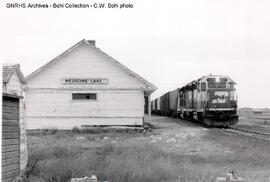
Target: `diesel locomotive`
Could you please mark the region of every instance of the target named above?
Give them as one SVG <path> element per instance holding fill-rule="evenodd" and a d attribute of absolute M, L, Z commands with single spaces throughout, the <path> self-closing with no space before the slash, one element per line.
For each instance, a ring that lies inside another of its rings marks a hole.
<path fill-rule="evenodd" d="M 170 116 L 190 120 L 195 120 L 206 124 L 210 126 L 227 126 L 234 125 L 238 123 L 237 105 L 237 97 L 235 87 L 235 83 L 232 79 L 227 76 L 221 75 L 209 75 L 201 78 L 197 80 L 193 81 L 182 87 L 175 90 L 169 92 L 156 99 L 151 102 L 152 113 L 154 114 Z"/>

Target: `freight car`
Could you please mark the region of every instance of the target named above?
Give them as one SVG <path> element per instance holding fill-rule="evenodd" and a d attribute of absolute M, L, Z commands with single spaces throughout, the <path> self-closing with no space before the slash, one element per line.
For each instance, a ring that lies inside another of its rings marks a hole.
<path fill-rule="evenodd" d="M 156 98 L 155 100 L 151 101 L 151 113 L 156 115 L 160 115 L 161 114 L 160 111 L 160 98 Z"/>
<path fill-rule="evenodd" d="M 152 114 L 168 116 L 176 116 L 177 106 L 178 93 L 178 89 L 168 92 L 160 97 L 155 99 L 150 103 L 153 105 L 152 110 Z"/>
<path fill-rule="evenodd" d="M 217 75 L 208 75 L 210 76 L 205 76 L 197 80 L 193 81 L 186 85 L 182 87 L 172 91 L 165 94 L 160 97 L 160 109 L 159 114 L 169 116 L 179 117 L 180 118 L 190 120 L 195 120 L 206 124 L 210 126 L 228 126 L 238 124 L 237 103 L 235 84 L 236 84 L 232 79 L 227 76 Z M 153 114 L 158 114 L 154 110 Z M 157 108 L 158 107 L 153 107 L 153 109 Z"/>
<path fill-rule="evenodd" d="M 160 114 L 162 115 L 171 116 L 175 116 L 175 112 L 177 108 L 177 97 L 178 89 L 168 92 L 162 96 L 160 98 Z"/>

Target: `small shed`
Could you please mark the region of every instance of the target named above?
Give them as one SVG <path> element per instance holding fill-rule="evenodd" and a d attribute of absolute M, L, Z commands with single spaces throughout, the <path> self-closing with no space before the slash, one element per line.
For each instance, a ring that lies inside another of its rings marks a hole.
<path fill-rule="evenodd" d="M 2 92 L 3 90 L 2 99 L 2 136 L 3 140 L 2 145 L 2 179 L 11 179 L 18 174 L 17 165 L 19 165 L 19 173 L 26 168 L 28 157 L 27 153 L 27 149 L 26 134 L 24 124 L 24 87 L 26 83 L 25 79 L 20 69 L 20 64 L 14 65 L 4 65 L 2 68 Z"/>
<path fill-rule="evenodd" d="M 9 181 L 17 177 L 20 173 L 20 137 L 19 116 L 19 110 L 20 96 L 10 94 L 6 93 L 3 93 L 2 96 L 2 181 Z"/>

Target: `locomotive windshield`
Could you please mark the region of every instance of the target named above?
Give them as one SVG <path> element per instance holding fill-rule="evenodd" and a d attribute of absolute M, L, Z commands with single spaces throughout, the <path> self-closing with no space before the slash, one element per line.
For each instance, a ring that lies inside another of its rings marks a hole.
<path fill-rule="evenodd" d="M 226 82 L 209 82 L 208 84 L 208 88 L 226 88 Z"/>

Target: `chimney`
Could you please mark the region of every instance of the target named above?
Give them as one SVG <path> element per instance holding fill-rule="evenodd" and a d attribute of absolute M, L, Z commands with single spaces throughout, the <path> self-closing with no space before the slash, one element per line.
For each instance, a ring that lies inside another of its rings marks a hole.
<path fill-rule="evenodd" d="M 96 42 L 95 40 L 94 40 L 87 40 L 89 44 L 93 45 L 94 47 Z"/>

